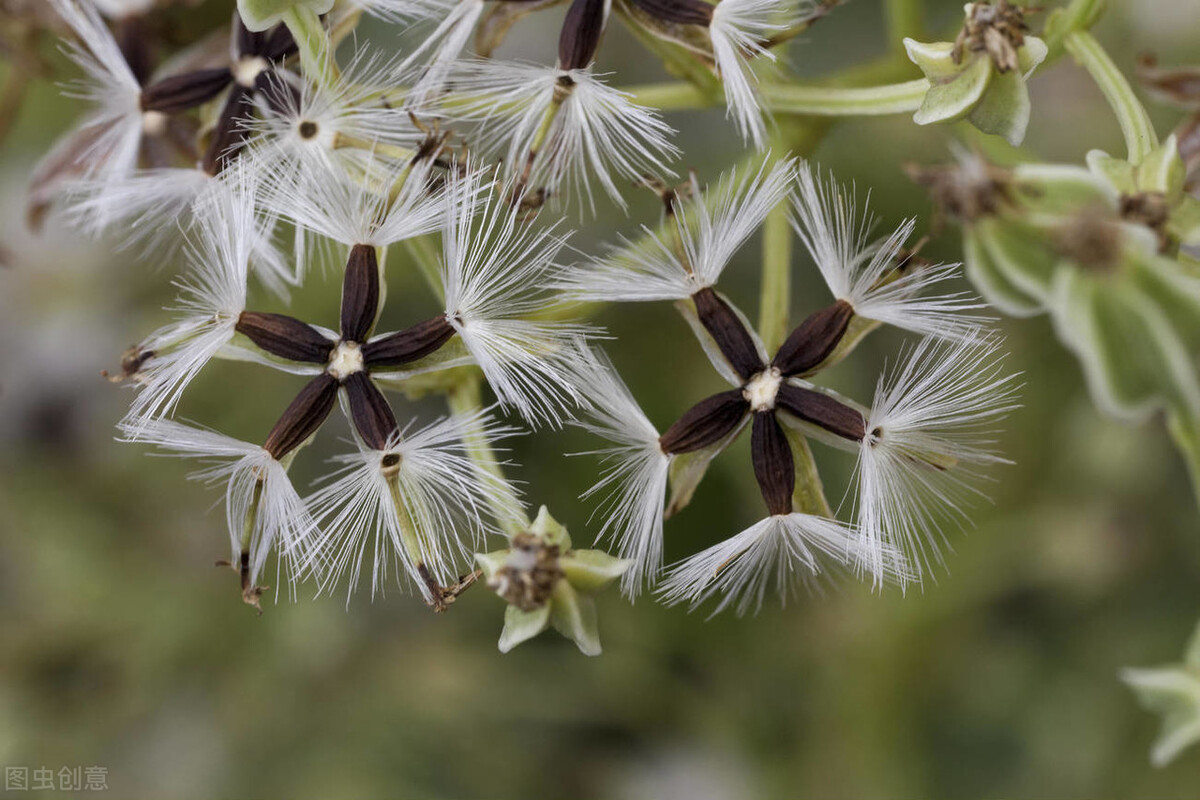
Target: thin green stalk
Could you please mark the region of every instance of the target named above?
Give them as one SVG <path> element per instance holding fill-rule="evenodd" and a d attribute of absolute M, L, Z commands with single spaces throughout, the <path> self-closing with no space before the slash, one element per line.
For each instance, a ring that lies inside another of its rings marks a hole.
<path fill-rule="evenodd" d="M 1168 415 L 1168 429 L 1177 448 L 1184 457 L 1189 473 L 1196 502 L 1200 506 L 1200 419 L 1193 413 L 1186 411 L 1174 411 Z"/>
<path fill-rule="evenodd" d="M 474 425 L 474 429 L 466 434 L 464 444 L 472 461 L 478 468 L 502 481 L 507 481 L 503 468 L 496 456 L 495 450 L 482 430 L 482 421 L 477 419 Z M 480 378 L 473 373 L 459 382 L 447 395 L 447 401 L 451 413 L 457 415 L 474 414 L 483 409 Z M 495 517 L 500 524 L 502 529 L 510 538 L 528 529 L 531 522 L 522 510 L 519 518 L 514 518 L 504 509 L 493 509 Z"/>
<path fill-rule="evenodd" d="M 888 39 L 889 46 L 895 50 L 903 50 L 903 39 L 907 37 L 918 39 L 922 37 L 924 29 L 924 0 L 885 0 L 884 11 L 887 25 Z"/>
<path fill-rule="evenodd" d="M 767 106 L 775 113 L 818 116 L 871 116 L 910 113 L 918 109 L 930 86 L 924 78 L 901 83 L 868 87 L 843 87 L 800 85 L 792 83 L 763 83 L 760 92 Z M 724 98 L 707 94 L 685 82 L 667 82 L 623 88 L 637 103 L 663 110 L 679 110 L 705 108 L 719 105 Z"/>
<path fill-rule="evenodd" d="M 760 89 L 768 107 L 776 113 L 818 116 L 871 116 L 910 113 L 919 108 L 929 88 L 929 82 L 923 78 L 901 83 L 860 88 L 824 87 L 784 84 L 764 85 Z"/>
<path fill-rule="evenodd" d="M 319 85 L 331 87 L 340 75 L 333 57 L 330 39 L 319 16 L 308 6 L 294 6 L 284 13 L 283 19 L 297 45 L 304 74 Z"/>
<path fill-rule="evenodd" d="M 1139 164 L 1158 144 L 1158 139 L 1147 113 L 1128 81 L 1095 38 L 1088 31 L 1075 31 L 1066 35 L 1063 44 L 1076 61 L 1087 70 L 1102 92 L 1116 116 L 1123 133 L 1130 163 Z"/>
<path fill-rule="evenodd" d="M 768 352 L 775 352 L 787 336 L 790 305 L 790 277 L 792 250 L 792 232 L 790 228 L 788 202 L 779 203 L 767 216 L 763 228 L 762 275 L 760 290 L 760 304 L 759 333 Z M 777 141 L 772 152 L 782 155 L 785 149 Z"/>

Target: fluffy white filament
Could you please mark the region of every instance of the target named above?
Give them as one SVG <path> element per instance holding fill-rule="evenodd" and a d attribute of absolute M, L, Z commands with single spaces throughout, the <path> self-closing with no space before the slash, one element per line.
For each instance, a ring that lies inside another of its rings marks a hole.
<path fill-rule="evenodd" d="M 766 162 L 757 169 L 733 170 L 723 175 L 718 185 L 701 193 L 699 186 L 693 181 L 694 198 L 680 202 L 678 212 L 666 224 L 675 228 L 661 233 L 643 225 L 643 236 L 640 242 L 625 241 L 624 246 L 605 259 L 567 273 L 560 281 L 560 286 L 573 300 L 629 302 L 685 299 L 701 289 L 715 285 L 734 255 L 763 222 L 768 214 L 788 193 L 795 162 L 789 159 L 768 167 Z M 682 244 L 682 261 L 675 238 Z"/>
<path fill-rule="evenodd" d="M 893 280 L 889 277 L 915 225 L 915 220 L 907 220 L 884 239 L 871 240 L 875 219 L 868 211 L 859 217 L 853 186 L 848 191 L 831 177 L 822 183 L 811 166 L 805 163 L 797 170 L 798 192 L 793 196 L 795 216 L 793 225 L 834 296 L 851 304 L 857 315 L 918 333 L 951 340 L 976 341 L 982 337 L 988 318 L 968 313 L 985 307 L 975 297 L 963 292 L 924 296 L 920 293 L 931 287 L 939 287 L 958 275 L 958 264 L 953 264 L 911 269 Z"/>
<path fill-rule="evenodd" d="M 480 412 L 443 419 L 407 436 L 396 435 L 383 451 L 366 449 L 334 459 L 344 465 L 331 481 L 308 499 L 311 508 L 326 530 L 319 547 L 329 565 L 323 588 L 329 588 L 346 577 L 351 592 L 358 583 L 363 562 L 370 560 L 372 593 L 383 591 L 391 563 L 404 569 L 428 599 L 432 599 L 417 567 L 423 565 L 442 585 L 453 583 L 485 534 L 500 532 L 496 524 L 524 518 L 514 487 L 470 459 L 465 442 L 473 438 L 487 446 L 516 432 Z M 390 469 L 382 464 L 386 455 L 399 458 Z"/>
<path fill-rule="evenodd" d="M 612 446 L 589 452 L 600 457 L 605 466 L 600 480 L 584 494 L 585 499 L 595 495 L 604 498 L 595 512 L 604 518 L 596 540 L 613 539 L 619 556 L 635 562 L 622 576 L 622 591 L 631 598 L 638 595 L 647 581 L 654 581 L 661 571 L 663 543 L 663 512 L 671 459 L 660 447 L 658 433 L 606 357 L 598 353 L 589 353 L 584 362 L 589 403 L 586 416 L 575 424 L 611 442 Z"/>
<path fill-rule="evenodd" d="M 512 179 L 526 178 L 523 183 L 532 189 L 545 188 L 549 193 L 570 195 L 572 185 L 580 199 L 593 206 L 591 179 L 595 178 L 608 196 L 624 209 L 625 203 L 613 176 L 637 181 L 645 174 L 672 175 L 666 163 L 679 153 L 668 139 L 675 132 L 651 109 L 633 103 L 628 95 L 606 85 L 589 68 L 566 71 L 536 64 L 490 61 L 470 61 L 457 68 L 454 87 L 466 98 L 444 113 L 476 124 L 478 146 L 503 158 Z"/>
<path fill-rule="evenodd" d="M 540 227 L 521 219 L 520 210 L 509 206 L 505 188 L 490 192 L 477 173 L 449 182 L 444 220 L 442 277 L 446 316 L 504 406 L 513 408 L 531 423 L 546 422 L 558 426 L 569 415 L 567 408 L 581 401 L 574 379 L 579 337 L 591 331 L 585 326 L 555 321 L 539 321 L 526 318 L 545 311 L 552 299 L 545 289 L 565 240 L 551 228 Z"/>
<path fill-rule="evenodd" d="M 285 467 L 261 447 L 211 431 L 167 420 L 156 420 L 134 429 L 123 425 L 121 430 L 127 436 L 185 457 L 202 459 L 211 465 L 191 476 L 209 483 L 225 485 L 227 525 L 231 544 L 231 563 L 239 563 L 247 520 L 251 520 L 248 544 L 251 587 L 256 584 L 268 556 L 274 549 L 278 554 L 280 567 L 286 574 L 292 586 L 311 571 L 319 572 L 320 564 L 310 551 L 317 534 L 316 524 L 292 485 Z"/>
<path fill-rule="evenodd" d="M 960 342 L 941 342 L 928 336 L 911 349 L 892 372 L 880 378 L 859 452 L 858 524 L 870 544 L 866 560 L 857 565 L 878 578 L 885 572 L 886 551 L 891 546 L 903 553 L 917 583 L 930 568 L 943 563 L 941 548 L 945 541 L 941 522 L 964 524 L 963 503 L 978 492 L 966 482 L 979 466 L 1006 461 L 996 453 L 992 430 L 997 422 L 1015 407 L 1016 376 L 1003 374 L 999 358 L 999 342 L 993 339 L 978 345 Z"/>
<path fill-rule="evenodd" d="M 764 47 L 770 33 L 785 27 L 772 21 L 772 17 L 780 13 L 785 4 L 779 0 L 721 0 L 714 9 L 709 29 L 716 69 L 722 81 L 727 105 L 727 116 L 732 117 L 744 140 L 752 140 L 756 148 L 763 148 L 765 136 L 765 125 L 757 94 L 757 79 L 749 62 L 762 56 L 774 62 L 775 55 Z"/>
<path fill-rule="evenodd" d="M 708 599 L 720 596 L 714 615 L 732 606 L 739 616 L 749 611 L 758 611 L 768 593 L 778 594 L 781 605 L 803 585 L 822 575 L 829 564 L 849 566 L 860 559 L 867 542 L 853 527 L 829 518 L 799 513 L 767 517 L 744 531 L 677 564 L 669 570 L 658 592 L 664 602 L 672 605 L 687 601 L 693 610 Z"/>

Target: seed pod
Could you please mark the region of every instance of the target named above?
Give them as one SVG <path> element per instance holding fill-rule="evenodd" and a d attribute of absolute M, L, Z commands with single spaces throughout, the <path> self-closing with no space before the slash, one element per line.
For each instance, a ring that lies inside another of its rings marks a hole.
<path fill-rule="evenodd" d="M 711 23 L 715 6 L 700 0 L 630 0 L 633 4 L 657 19 L 667 22 L 706 27 Z"/>
<path fill-rule="evenodd" d="M 156 111 L 169 114 L 179 113 L 196 107 L 214 98 L 232 82 L 232 76 L 228 68 L 210 68 L 197 70 L 163 78 L 147 86 L 141 94 L 141 106 L 144 111 Z"/>
<path fill-rule="evenodd" d="M 725 300 L 710 288 L 705 288 L 692 295 L 699 320 L 710 334 L 735 371 L 746 381 L 765 367 L 752 337 L 741 319 Z"/>
<path fill-rule="evenodd" d="M 806 421 L 843 438 L 854 441 L 861 441 L 865 434 L 865 420 L 860 412 L 823 393 L 791 385 L 785 382 L 780 387 L 776 397 L 776 402 L 778 407 L 800 419 Z"/>
<path fill-rule="evenodd" d="M 569 70 L 586 68 L 593 60 L 604 32 L 610 7 L 610 0 L 573 0 L 561 29 L 558 56 L 560 69 Z"/>
<path fill-rule="evenodd" d="M 304 322 L 282 314 L 251 312 L 247 311 L 240 315 L 235 330 L 249 338 L 259 347 L 270 354 L 293 361 L 323 364 L 328 361 L 335 344 Z"/>
<path fill-rule="evenodd" d="M 733 431 L 750 409 L 740 390 L 732 390 L 717 394 L 702 401 L 690 409 L 659 438 L 660 446 L 664 453 L 679 454 L 696 451 L 716 443 Z"/>
<path fill-rule="evenodd" d="M 439 316 L 416 324 L 408 328 L 366 343 L 362 349 L 364 364 L 368 367 L 388 367 L 409 364 L 435 352 L 452 337 L 455 331 L 443 314 Z"/>
<path fill-rule="evenodd" d="M 795 486 L 795 468 L 792 453 L 785 433 L 771 411 L 755 412 L 753 421 L 751 446 L 754 471 L 763 498 L 771 515 L 786 515 L 792 512 L 792 496 Z"/>
<path fill-rule="evenodd" d="M 813 313 L 797 327 L 779 349 L 771 363 L 785 376 L 805 375 L 823 363 L 833 352 L 844 335 L 854 315 L 853 307 L 844 300 L 839 300 L 832 305 Z"/>
<path fill-rule="evenodd" d="M 203 169 L 210 175 L 216 176 L 234 159 L 248 138 L 249 132 L 243 122 L 253 117 L 254 107 L 251 91 L 245 87 L 235 83 L 231 88 L 229 95 L 223 108 L 202 163 Z"/>
<path fill-rule="evenodd" d="M 357 431 L 367 445 L 376 450 L 386 449 L 389 438 L 398 431 L 398 425 L 387 400 L 364 372 L 357 372 L 350 375 L 344 382 L 350 408 L 350 415 Z"/>
<path fill-rule="evenodd" d="M 337 396 L 338 380 L 327 374 L 322 374 L 308 383 L 286 409 L 270 432 L 263 446 L 276 460 L 280 460 L 314 434 L 327 417 L 332 409 Z"/>
<path fill-rule="evenodd" d="M 375 248 L 371 245 L 356 244 L 351 249 L 347 263 L 343 282 L 340 324 L 342 337 L 344 341 L 364 342 L 374 325 L 380 298 L 380 288 L 378 266 Z"/>

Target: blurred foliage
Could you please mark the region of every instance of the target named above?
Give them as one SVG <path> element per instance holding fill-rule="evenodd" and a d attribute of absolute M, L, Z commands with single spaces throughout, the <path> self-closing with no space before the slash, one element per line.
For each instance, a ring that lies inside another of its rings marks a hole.
<path fill-rule="evenodd" d="M 1024 372 L 1023 409 L 1012 418 L 1001 444 L 1016 465 L 998 469 L 967 535 L 952 530 L 949 573 L 907 597 L 854 585 L 742 620 L 599 597 L 604 656 L 589 660 L 561 637 L 544 636 L 503 657 L 495 650 L 504 606 L 479 590 L 439 617 L 401 590 L 382 598 L 336 596 L 270 606 L 261 618 L 241 603 L 234 574 L 211 567 L 227 550 L 217 495 L 185 479 L 187 466 L 111 439 L 128 392 L 99 378 L 126 346 L 162 320 L 175 268 L 74 241 L 55 225 L 38 238 L 22 231 L 20 195 L 27 168 L 78 109 L 46 80 L 37 80 L 1 153 L 6 198 L 0 230 L 11 260 L 0 282 L 0 765 L 107 765 L 111 794 L 124 797 L 560 797 L 615 798 L 1195 797 L 1200 786 L 1200 751 L 1192 750 L 1164 770 L 1151 769 L 1146 756 L 1158 724 L 1116 679 L 1119 668 L 1175 659 L 1200 610 L 1200 524 L 1183 467 L 1159 423 L 1129 429 L 1100 418 L 1090 406 L 1078 366 L 1057 344 L 1045 319 L 1005 323 L 1013 368 Z M 599 318 L 618 338 L 607 348 L 653 419 L 662 426 L 715 387 L 717 379 L 669 306 L 608 309 Z M 898 118 L 840 123 L 814 157 L 865 188 L 886 223 L 929 212 L 923 193 L 904 178 L 901 163 L 946 159 L 945 135 Z M 1079 162 L 1089 147 L 1119 150 L 1119 132 L 1087 76 L 1064 60 L 1032 80 L 1034 116 L 1026 146 L 1045 157 Z M 181 414 L 237 436 L 262 436 L 299 380 L 240 363 L 207 368 Z M 669 561 L 734 533 L 756 518 L 760 506 L 744 442 L 716 463 L 692 506 L 666 525 Z M 530 501 L 547 504 L 580 544 L 591 541 L 590 508 L 574 499 L 595 477 L 593 459 L 558 455 L 596 445 L 580 433 L 523 436 L 514 446 Z M 1096 31 L 1127 69 L 1138 50 L 1155 50 L 1166 63 L 1195 61 L 1200 17 L 1196 2 L 1127 3 Z M 841 8 L 788 51 L 802 72 L 818 76 L 887 51 L 878 4 L 860 0 Z M 711 177 L 733 160 L 738 141 L 716 111 L 673 115 L 690 166 Z M 865 399 L 902 336 L 873 338 L 831 375 L 835 388 Z M 648 194 L 625 219 L 610 213 L 588 222 L 572 243 L 585 253 L 656 213 Z M 434 302 L 403 268 L 394 269 L 387 314 L 399 322 L 418 319 Z M 624 31 L 614 30 L 604 56 L 630 82 L 662 78 Z M 337 280 L 326 275 L 297 297 L 299 317 L 333 321 Z M 757 294 L 757 251 L 749 245 L 728 272 L 730 295 L 750 309 Z M 504 50 L 534 58 L 552 54 L 553 28 L 548 20 L 521 26 Z M 815 269 L 797 257 L 793 319 L 826 301 Z M 297 484 L 305 485 L 345 443 L 328 435 L 297 460 Z M 837 454 L 819 452 L 835 503 L 853 467 Z M 941 1 L 926 19 L 933 33 L 954 25 L 962 4 Z M 931 246 L 932 256 L 957 261 L 958 234 L 947 230 Z M 423 400 L 411 410 L 427 419 L 441 409 Z M 1164 131 L 1176 120 L 1155 109 Z"/>

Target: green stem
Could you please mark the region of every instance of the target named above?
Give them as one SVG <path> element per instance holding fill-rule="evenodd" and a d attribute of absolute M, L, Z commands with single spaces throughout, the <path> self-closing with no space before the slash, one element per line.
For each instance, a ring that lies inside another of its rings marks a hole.
<path fill-rule="evenodd" d="M 787 336 L 790 305 L 790 268 L 792 252 L 792 240 L 787 201 L 779 203 L 767 216 L 763 228 L 762 277 L 760 291 L 760 304 L 759 333 L 768 352 L 775 352 Z M 785 150 L 777 142 L 772 152 L 781 153 Z"/>
<path fill-rule="evenodd" d="M 1168 416 L 1168 429 L 1177 448 L 1184 457 L 1189 473 L 1196 502 L 1200 505 L 1200 420 L 1193 413 L 1186 411 L 1173 411 Z"/>
<path fill-rule="evenodd" d="M 762 94 L 769 108 L 776 113 L 821 116 L 871 116 L 910 113 L 919 108 L 929 88 L 929 82 L 922 78 L 901 83 L 861 88 L 821 87 L 788 84 L 768 85 L 762 86 Z"/>
<path fill-rule="evenodd" d="M 759 90 L 768 107 L 775 113 L 818 116 L 871 116 L 910 113 L 918 109 L 930 85 L 924 78 L 901 83 L 863 88 L 797 85 L 792 83 L 762 84 Z M 690 84 L 679 81 L 626 87 L 622 90 L 631 94 L 636 103 L 664 110 L 698 109 L 719 105 L 724 98 L 707 94 Z"/>
<path fill-rule="evenodd" d="M 309 79 L 322 86 L 329 87 L 338 79 L 339 73 L 331 51 L 330 39 L 318 15 L 308 6 L 294 6 L 284 13 L 283 19 L 298 47 L 303 72 Z"/>
<path fill-rule="evenodd" d="M 1087 70 L 1102 92 L 1118 119 L 1127 146 L 1129 162 L 1137 165 L 1158 145 L 1157 136 L 1145 109 L 1141 104 L 1128 81 L 1095 38 L 1088 31 L 1075 31 L 1065 35 L 1064 46 L 1077 62 Z"/>
<path fill-rule="evenodd" d="M 903 39 L 907 37 L 919 39 L 923 37 L 924 23 L 924 5 L 923 0 L 885 0 L 884 9 L 887 25 L 889 47 L 903 50 Z"/>
<path fill-rule="evenodd" d="M 477 419 L 473 430 L 469 431 L 464 438 L 464 444 L 472 461 L 478 468 L 502 481 L 507 482 L 503 468 L 496 456 L 494 449 L 482 429 L 482 419 Z M 473 374 L 459 382 L 447 395 L 447 401 L 451 413 L 456 415 L 475 414 L 483 408 L 480 378 Z M 514 518 L 507 509 L 493 509 L 495 518 L 500 524 L 502 529 L 510 538 L 528 529 L 532 523 L 522 510 L 520 518 Z"/>

